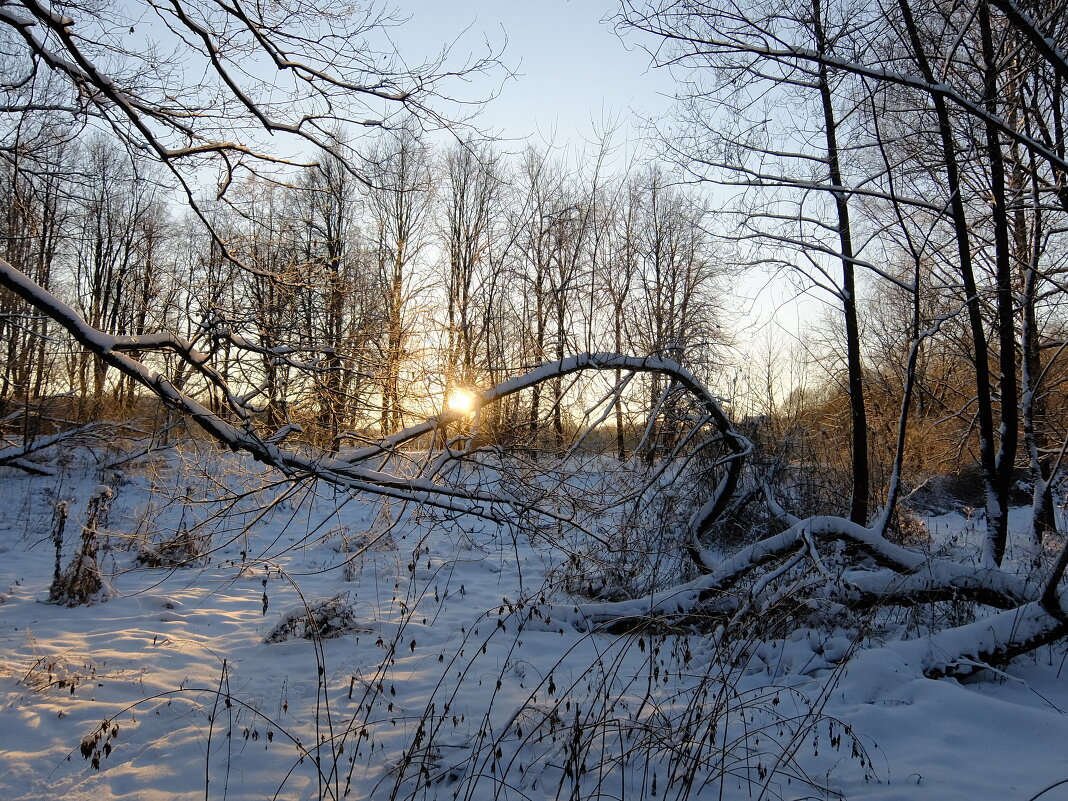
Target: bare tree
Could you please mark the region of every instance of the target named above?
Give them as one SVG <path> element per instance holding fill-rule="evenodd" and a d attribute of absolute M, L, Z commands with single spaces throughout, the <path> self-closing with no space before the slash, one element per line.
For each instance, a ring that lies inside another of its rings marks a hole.
<path fill-rule="evenodd" d="M 139 180 L 139 166 L 104 138 L 93 138 L 84 151 L 86 167 L 73 230 L 69 234 L 73 247 L 73 271 L 80 290 L 79 305 L 86 320 L 95 327 L 121 335 L 140 335 L 147 327 L 147 314 L 155 293 L 154 263 L 161 248 L 161 221 L 164 215 L 151 180 Z M 93 407 L 84 411 L 83 417 L 97 417 L 103 406 L 107 366 L 84 353 L 77 368 L 84 397 L 91 394 Z"/>
<path fill-rule="evenodd" d="M 254 403 L 264 411 L 266 427 L 273 431 L 291 423 L 290 404 L 299 386 L 289 386 L 292 370 L 286 356 L 292 347 L 308 347 L 307 330 L 299 316 L 298 299 L 309 285 L 303 272 L 302 227 L 300 217 L 290 213 L 292 205 L 291 190 L 265 181 L 247 181 L 234 188 L 232 203 L 235 213 L 227 214 L 227 231 L 230 250 L 240 262 L 254 267 L 252 272 L 238 273 L 233 296 L 219 297 L 203 311 L 210 326 L 220 333 L 215 343 L 224 353 L 234 347 L 235 334 L 255 349 L 256 368 L 245 367 L 245 377 L 250 386 L 260 389 Z M 234 367 L 238 368 L 242 361 L 235 359 Z"/>
<path fill-rule="evenodd" d="M 355 181 L 336 157 L 327 155 L 319 165 L 307 173 L 301 186 L 299 216 L 306 227 L 305 260 L 307 291 L 302 293 L 306 303 L 303 327 L 314 340 L 311 344 L 318 355 L 319 366 L 315 375 L 319 427 L 323 430 L 332 452 L 339 448 L 341 433 L 353 424 L 352 400 L 359 400 L 360 375 L 368 368 L 361 361 L 361 354 L 365 357 L 374 337 L 361 312 L 377 303 L 372 266 L 359 236 L 358 223 L 359 199 Z"/>
<path fill-rule="evenodd" d="M 239 175 L 270 173 L 275 166 L 301 163 L 262 144 L 262 134 L 289 141 L 295 147 L 349 156 L 335 135 L 340 128 L 353 131 L 416 124 L 430 128 L 465 122 L 481 104 L 453 99 L 450 88 L 470 75 L 494 70 L 499 62 L 494 51 L 459 62 L 446 51 L 414 67 L 396 51 L 389 34 L 401 21 L 372 5 L 341 4 L 327 9 L 235 6 L 210 2 L 141 3 L 103 8 L 76 3 L 45 4 L 27 0 L 0 9 L 8 64 L 1 87 L 14 96 L 9 110 L 46 109 L 53 113 L 98 121 L 136 152 L 147 150 L 170 168 L 195 209 L 201 209 L 199 183 L 206 170 L 215 170 L 221 195 Z M 55 74 L 64 92 L 44 103 L 19 91 L 39 70 Z M 372 179 L 353 168 L 353 173 L 368 183 Z"/>
<path fill-rule="evenodd" d="M 381 402 L 381 433 L 386 435 L 402 428 L 404 415 L 401 375 L 411 337 L 410 299 L 417 286 L 410 265 L 424 243 L 432 200 L 428 151 L 411 128 L 403 128 L 396 137 L 389 136 L 372 155 L 374 180 L 381 190 L 369 196 L 369 208 L 374 250 L 380 284 L 384 293 L 384 334 L 380 366 Z"/>
<path fill-rule="evenodd" d="M 4 209 L 2 224 L 2 254 L 9 261 L 23 265 L 30 276 L 45 288 L 51 287 L 56 277 L 62 233 L 71 208 L 70 199 L 64 188 L 70 177 L 72 148 L 69 143 L 40 131 L 30 120 L 30 132 L 25 132 L 18 126 L 9 158 L 0 167 L 3 184 L 0 196 Z M 27 406 L 47 393 L 54 378 L 47 357 L 49 324 L 36 310 L 10 295 L 4 295 L 0 300 L 0 341 L 4 342 L 0 380 L 0 402 L 6 415 L 19 399 Z M 23 431 L 24 439 L 33 439 L 32 415 L 26 414 Z"/>
<path fill-rule="evenodd" d="M 501 237 L 499 226 L 503 213 L 504 188 L 501 156 L 489 148 L 471 143 L 458 143 L 445 155 L 442 232 L 447 268 L 445 272 L 446 319 L 445 395 L 453 388 L 474 386 L 485 373 L 485 364 L 480 370 L 477 365 L 487 332 L 487 291 L 493 280 L 491 258 L 494 240 Z"/>
<path fill-rule="evenodd" d="M 641 352 L 662 355 L 686 365 L 701 375 L 710 375 L 715 365 L 717 349 L 721 343 L 712 295 L 713 283 L 719 276 L 706 228 L 708 213 L 703 201 L 671 185 L 662 171 L 653 168 L 639 183 L 641 207 L 637 230 L 638 269 L 635 278 L 640 291 L 631 304 L 630 346 Z M 671 387 L 662 385 L 654 376 L 649 389 L 648 413 L 650 418 L 658 417 L 657 409 L 671 393 Z M 670 446 L 675 434 L 670 430 L 652 431 L 651 441 L 656 448 L 659 439 Z"/>

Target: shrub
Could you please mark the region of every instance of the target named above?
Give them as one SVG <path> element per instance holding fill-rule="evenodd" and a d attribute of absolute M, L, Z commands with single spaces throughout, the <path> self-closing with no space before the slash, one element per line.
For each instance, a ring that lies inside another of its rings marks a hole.
<path fill-rule="evenodd" d="M 330 598 L 301 606 L 284 613 L 279 621 L 264 638 L 265 643 L 277 643 L 296 638 L 307 639 L 328 639 L 342 636 L 347 633 L 366 630 L 356 625 L 356 618 L 347 595 L 342 592 Z"/>
<path fill-rule="evenodd" d="M 86 506 L 86 520 L 81 532 L 81 546 L 65 570 L 60 570 L 64 528 L 66 524 L 69 501 L 56 505 L 53 539 L 56 549 L 56 569 L 49 593 L 49 602 L 71 607 L 107 600 L 110 594 L 105 587 L 99 566 L 100 534 L 106 524 L 114 494 L 112 488 L 102 485 L 97 487 Z"/>
<path fill-rule="evenodd" d="M 191 566 L 203 563 L 207 560 L 211 545 L 211 533 L 206 531 L 198 533 L 185 529 L 175 532 L 173 537 L 161 539 L 160 541 L 144 541 L 137 557 L 137 563 L 154 568 L 170 568 Z"/>

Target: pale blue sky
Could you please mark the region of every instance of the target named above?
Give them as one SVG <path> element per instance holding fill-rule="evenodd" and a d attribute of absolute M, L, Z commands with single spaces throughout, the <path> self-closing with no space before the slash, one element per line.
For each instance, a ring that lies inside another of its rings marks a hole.
<path fill-rule="evenodd" d="M 618 7 L 614 0 L 459 0 L 449 3 L 438 0 L 398 0 L 396 8 L 412 18 L 396 36 L 409 51 L 432 52 L 470 28 L 454 49 L 457 55 L 480 50 L 484 36 L 498 47 L 507 41 L 503 60 L 520 74 L 505 83 L 498 98 L 487 107 L 480 123 L 511 139 L 538 137 L 561 144 L 593 135 L 597 128 L 618 117 L 630 137 L 639 130 L 630 117 L 632 111 L 661 117 L 669 107 L 674 85 L 666 71 L 648 69 L 649 56 L 632 45 L 628 48 L 602 19 Z"/>

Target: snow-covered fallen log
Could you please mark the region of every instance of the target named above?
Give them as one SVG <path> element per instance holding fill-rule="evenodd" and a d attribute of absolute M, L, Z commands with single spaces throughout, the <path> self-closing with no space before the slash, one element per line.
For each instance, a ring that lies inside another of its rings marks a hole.
<path fill-rule="evenodd" d="M 1037 599 L 1041 588 L 999 568 L 981 568 L 947 559 L 927 556 L 890 542 L 875 531 L 839 517 L 825 516 L 798 520 L 784 532 L 751 544 L 719 562 L 710 573 L 663 591 L 624 601 L 548 606 L 539 611 L 539 617 L 567 621 L 582 629 L 620 630 L 644 626 L 655 620 L 665 623 L 678 623 L 694 617 L 731 613 L 739 604 L 730 595 L 741 582 L 767 564 L 795 552 L 810 552 L 808 541 L 848 543 L 872 559 L 870 569 L 851 568 L 829 578 L 823 594 L 839 602 L 862 608 L 883 605 L 909 605 L 954 599 L 969 600 L 1004 609 L 1012 609 Z"/>

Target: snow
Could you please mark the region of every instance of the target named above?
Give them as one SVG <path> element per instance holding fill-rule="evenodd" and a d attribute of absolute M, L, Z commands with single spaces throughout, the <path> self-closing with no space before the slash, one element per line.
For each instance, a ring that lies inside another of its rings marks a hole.
<path fill-rule="evenodd" d="M 757 643 L 718 642 L 714 632 L 698 637 L 640 631 L 616 636 L 584 632 L 566 620 L 568 555 L 541 536 L 532 539 L 478 520 L 447 521 L 437 513 L 309 485 L 293 489 L 251 460 L 205 448 L 132 463 L 117 475 L 99 455 L 69 451 L 46 477 L 4 468 L 0 480 L 0 799 L 144 800 L 341 798 L 465 798 L 695 798 L 1030 799 L 1068 776 L 1068 678 L 1063 647 L 1045 648 L 998 673 L 984 672 L 967 682 L 923 679 L 920 671 L 936 645 L 920 627 L 885 647 L 830 624 Z M 71 608 L 47 603 L 55 563 L 52 510 L 71 499 L 62 563 L 79 547 L 87 502 L 103 486 L 114 493 L 99 562 L 110 575 L 110 600 Z M 164 549 L 181 531 L 212 534 L 212 554 L 185 567 L 153 568 L 137 560 L 148 539 Z M 972 520 L 943 515 L 932 525 L 945 549 L 976 538 Z M 1068 800 L 1068 784 L 1041 795 L 1042 801 Z M 321 639 L 299 636 L 317 625 Z"/>

